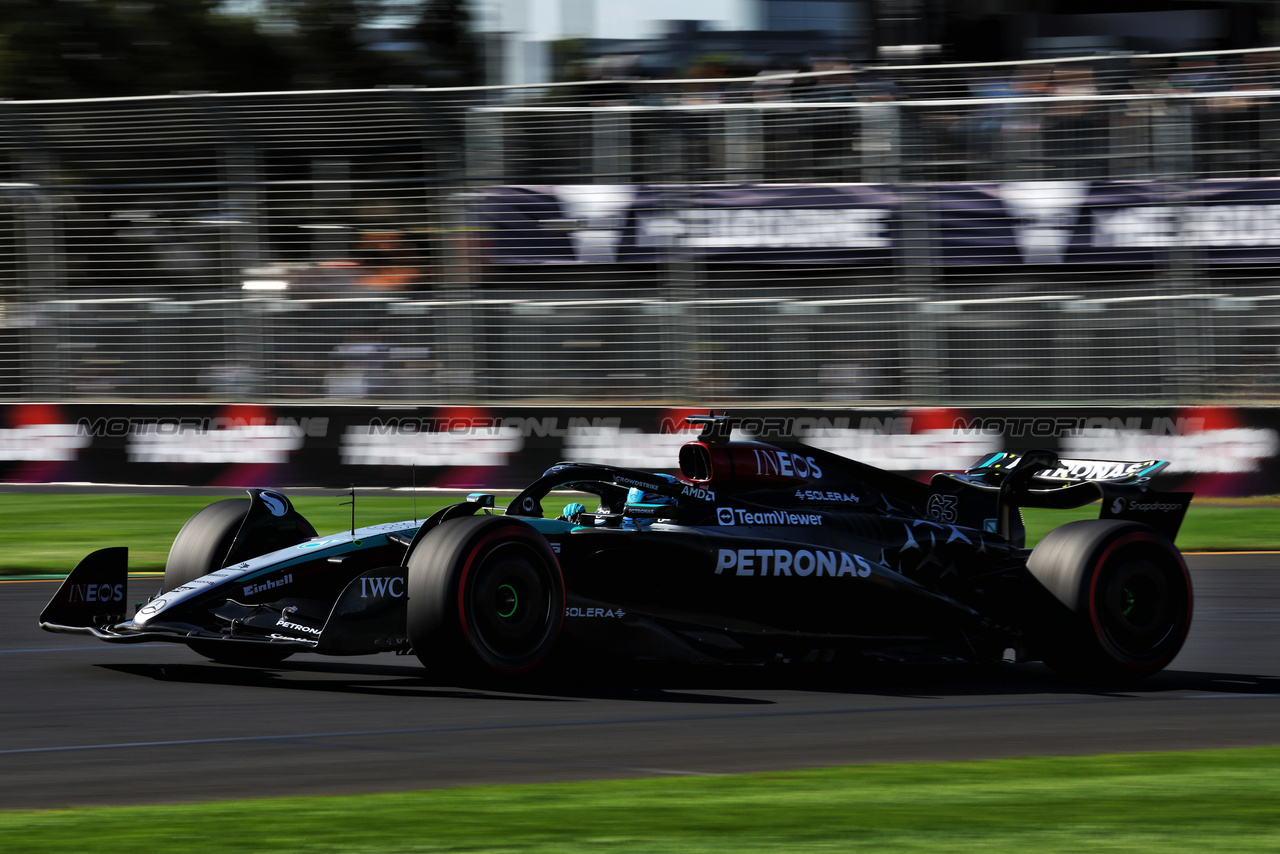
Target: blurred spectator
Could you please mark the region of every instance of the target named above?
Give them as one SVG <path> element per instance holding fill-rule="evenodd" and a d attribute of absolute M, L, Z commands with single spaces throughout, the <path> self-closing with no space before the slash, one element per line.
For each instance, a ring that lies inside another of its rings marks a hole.
<path fill-rule="evenodd" d="M 206 396 L 219 400 L 241 401 L 250 399 L 255 391 L 255 373 L 251 364 L 241 360 L 217 361 L 210 365 L 200 374 L 198 381 Z"/>
<path fill-rule="evenodd" d="M 1246 94 L 1247 90 L 1235 84 L 1225 62 L 1221 63 L 1213 56 L 1198 56 L 1181 59 L 1176 71 L 1170 75 L 1170 86 L 1175 92 L 1205 95 L 1191 102 L 1191 115 L 1197 167 L 1214 175 L 1240 169 L 1256 152 L 1259 145 L 1257 103 Z"/>
<path fill-rule="evenodd" d="M 859 348 L 847 348 L 833 353 L 833 358 L 819 366 L 818 382 L 823 402 L 845 404 L 858 404 L 876 400 L 883 396 L 882 378 L 871 351 Z"/>
<path fill-rule="evenodd" d="M 363 269 L 363 273 L 357 280 L 359 285 L 370 290 L 387 291 L 403 291 L 420 284 L 421 272 L 416 265 L 417 253 L 410 239 L 401 231 L 377 231 L 362 234 L 356 250 L 356 255 Z"/>
<path fill-rule="evenodd" d="M 770 64 L 757 73 L 755 81 L 751 84 L 750 93 L 751 100 L 758 102 L 779 101 L 792 100 L 792 88 L 795 81 L 793 75 L 799 70 L 779 62 Z"/>
<path fill-rule="evenodd" d="M 851 102 L 857 100 L 856 90 L 857 77 L 852 65 L 848 60 L 839 58 L 825 58 L 813 60 L 812 71 L 822 73 L 822 76 L 812 78 L 805 94 L 806 100 L 836 102 Z"/>
<path fill-rule="evenodd" d="M 386 382 L 386 357 L 388 349 L 377 336 L 355 337 L 333 348 L 330 355 L 330 368 L 325 375 L 326 397 L 342 399 L 364 399 L 377 395 Z"/>
<path fill-rule="evenodd" d="M 1099 94 L 1091 67 L 1080 64 L 1059 66 L 1053 73 L 1050 95 L 1061 98 L 1080 98 L 1082 100 L 1050 103 L 1044 111 L 1044 125 L 1045 159 L 1053 176 L 1071 179 L 1085 179 L 1105 176 L 1105 114 L 1093 100 L 1085 100 Z"/>

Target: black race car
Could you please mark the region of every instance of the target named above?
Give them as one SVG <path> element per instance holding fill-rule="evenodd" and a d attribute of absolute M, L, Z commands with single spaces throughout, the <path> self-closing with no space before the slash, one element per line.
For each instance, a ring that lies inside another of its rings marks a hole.
<path fill-rule="evenodd" d="M 381 524 L 321 537 L 280 492 L 253 488 L 249 498 L 218 501 L 193 516 L 177 535 L 167 561 L 163 588 L 126 618 L 127 548 L 94 551 L 77 566 L 39 617 L 45 630 L 89 634 L 108 642 L 174 641 L 219 662 L 264 665 L 298 652 L 344 655 L 410 651 L 436 675 L 516 675 L 537 667 L 555 650 L 577 649 L 634 660 L 721 662 L 827 661 L 865 655 L 885 659 L 938 656 L 966 660 L 1041 660 L 1064 674 L 1109 680 L 1143 678 L 1171 663 L 1191 626 L 1192 590 L 1184 561 L 1172 542 L 1192 496 L 1152 490 L 1147 481 L 1167 463 L 1063 460 L 1045 451 L 991 454 L 962 473 L 942 472 L 926 484 L 800 444 L 731 441 L 732 419 L 705 415 L 700 436 L 680 449 L 678 476 L 580 462 L 555 465 L 499 512 L 492 495 L 476 494 L 421 521 Z M 1021 506 L 1074 508 L 1101 500 L 1101 519 L 1070 522 L 1050 532 L 1033 550 L 1025 548 Z M 567 494 L 546 510 L 555 489 L 598 498 L 593 511 Z"/>

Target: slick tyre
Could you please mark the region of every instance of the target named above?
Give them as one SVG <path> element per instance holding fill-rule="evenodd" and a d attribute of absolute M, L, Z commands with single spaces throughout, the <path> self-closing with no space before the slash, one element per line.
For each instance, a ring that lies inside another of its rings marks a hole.
<path fill-rule="evenodd" d="M 207 506 L 192 516 L 178 533 L 171 547 L 165 566 L 164 589 L 170 590 L 222 568 L 234 540 L 248 513 L 251 503 L 249 499 L 238 498 L 218 501 Z"/>
<path fill-rule="evenodd" d="M 220 569 L 250 508 L 250 499 L 226 499 L 209 505 L 191 517 L 179 532 L 171 547 L 165 567 L 164 590 L 171 590 Z M 267 666 L 282 661 L 290 656 L 292 652 L 239 643 L 225 643 L 215 640 L 191 640 L 186 643 L 195 653 L 220 663 L 247 666 Z"/>
<path fill-rule="evenodd" d="M 548 656 L 559 634 L 565 611 L 565 587 L 559 564 L 547 541 L 528 524 L 505 516 L 477 516 L 443 522 L 416 546 L 408 561 L 407 636 L 418 658 L 435 678 L 481 679 L 494 676 L 509 678 L 532 671 Z"/>
<path fill-rule="evenodd" d="M 1148 677 L 1166 667 L 1180 650 L 1189 631 L 1193 606 L 1193 594 L 1187 568 L 1179 552 L 1163 535 L 1146 525 L 1118 520 L 1088 520 L 1068 523 L 1050 532 L 1033 551 L 1028 563 L 1029 571 L 1061 607 L 1052 607 L 1041 624 L 1040 644 L 1046 664 L 1065 676 L 1105 682 L 1126 682 Z"/>

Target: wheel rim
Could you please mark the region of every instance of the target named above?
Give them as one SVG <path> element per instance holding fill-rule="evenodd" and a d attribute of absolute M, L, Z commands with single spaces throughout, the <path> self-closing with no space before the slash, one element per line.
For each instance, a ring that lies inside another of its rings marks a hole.
<path fill-rule="evenodd" d="M 1180 631 L 1185 622 L 1187 605 L 1172 575 L 1173 568 L 1164 566 L 1144 556 L 1120 554 L 1103 570 L 1101 582 L 1096 589 L 1095 604 L 1098 628 L 1103 640 L 1124 660 L 1139 664 L 1160 660 L 1180 645 Z"/>
<path fill-rule="evenodd" d="M 537 549 L 518 539 L 500 543 L 482 554 L 468 572 L 462 592 L 462 604 L 468 636 L 479 653 L 497 667 L 517 669 L 535 662 L 544 652 L 559 625 L 554 569 Z"/>

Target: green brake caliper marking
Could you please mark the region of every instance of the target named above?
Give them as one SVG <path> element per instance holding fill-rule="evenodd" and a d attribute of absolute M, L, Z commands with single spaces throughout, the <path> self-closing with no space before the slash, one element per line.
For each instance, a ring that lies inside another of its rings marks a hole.
<path fill-rule="evenodd" d="M 512 586 L 508 584 L 503 584 L 498 588 L 499 592 L 508 591 L 510 598 L 510 609 L 505 612 L 499 610 L 498 613 L 501 618 L 509 618 L 516 612 L 518 604 L 518 600 L 516 592 Z"/>

